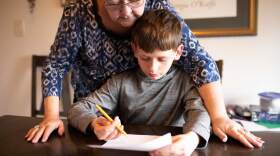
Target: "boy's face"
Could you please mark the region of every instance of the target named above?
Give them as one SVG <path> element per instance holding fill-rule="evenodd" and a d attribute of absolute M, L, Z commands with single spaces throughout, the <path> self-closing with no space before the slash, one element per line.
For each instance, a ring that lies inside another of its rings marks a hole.
<path fill-rule="evenodd" d="M 138 61 L 139 66 L 146 76 L 153 80 L 156 80 L 160 78 L 167 73 L 170 68 L 171 67 L 174 60 L 178 60 L 180 58 L 182 51 L 182 45 L 181 45 L 176 49 L 178 50 L 169 49 L 171 50 L 162 51 L 158 49 L 154 51 L 151 53 L 146 52 L 139 48 L 137 48 L 133 45 L 132 45 L 134 52 L 134 54 Z"/>

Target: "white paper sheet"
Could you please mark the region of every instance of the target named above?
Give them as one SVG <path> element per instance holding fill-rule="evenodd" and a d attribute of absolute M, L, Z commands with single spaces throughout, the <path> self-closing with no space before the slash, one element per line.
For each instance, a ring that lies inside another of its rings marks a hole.
<path fill-rule="evenodd" d="M 241 122 L 244 128 L 252 132 L 265 131 L 276 132 L 280 132 L 280 128 L 268 128 L 264 126 L 258 124 L 250 121 L 243 120 L 233 119 L 240 122 Z"/>
<path fill-rule="evenodd" d="M 172 138 L 170 133 L 168 133 L 162 136 L 148 135 L 137 135 L 133 134 L 123 135 L 116 139 L 108 141 L 105 144 L 101 145 L 87 145 L 90 147 L 95 148 L 99 148 L 118 149 L 124 150 L 143 151 L 150 151 L 163 147 L 172 143 Z"/>

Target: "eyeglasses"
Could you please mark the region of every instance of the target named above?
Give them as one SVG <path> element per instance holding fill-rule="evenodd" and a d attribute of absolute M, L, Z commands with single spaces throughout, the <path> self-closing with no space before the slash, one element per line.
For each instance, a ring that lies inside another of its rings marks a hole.
<path fill-rule="evenodd" d="M 117 4 L 105 1 L 105 7 L 112 10 L 118 10 L 122 9 L 123 6 L 127 6 L 133 9 L 136 8 L 140 7 L 143 3 L 145 1 L 143 0 L 130 0 L 129 2 L 125 3 L 119 3 Z"/>

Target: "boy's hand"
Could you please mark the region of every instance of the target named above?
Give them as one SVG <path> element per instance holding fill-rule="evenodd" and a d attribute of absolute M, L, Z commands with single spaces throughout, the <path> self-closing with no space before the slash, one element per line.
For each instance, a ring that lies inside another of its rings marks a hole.
<path fill-rule="evenodd" d="M 121 122 L 119 118 L 120 117 L 115 117 L 114 121 L 112 123 L 105 118 L 101 116 L 100 117 L 93 119 L 91 123 L 91 127 L 93 130 L 95 134 L 99 140 L 104 140 L 106 141 L 114 139 L 120 136 L 121 134 L 122 133 L 117 130 L 116 126 L 120 126 L 123 130 L 123 125 L 122 127 Z"/>
<path fill-rule="evenodd" d="M 190 156 L 197 146 L 199 142 L 199 136 L 194 132 L 187 132 L 189 133 L 173 136 L 172 139 L 172 144 L 156 150 L 151 152 L 150 151 L 150 156 L 182 156 L 180 155 L 186 156 Z"/>
<path fill-rule="evenodd" d="M 239 124 L 232 120 L 224 117 L 225 118 L 220 118 L 213 120 L 213 130 L 216 135 L 224 142 L 226 142 L 228 138 L 227 139 L 227 135 L 228 135 L 239 141 L 246 146 L 250 148 L 258 147 L 262 147 L 262 146 L 264 142 L 262 139 L 256 136 L 245 129 Z"/>

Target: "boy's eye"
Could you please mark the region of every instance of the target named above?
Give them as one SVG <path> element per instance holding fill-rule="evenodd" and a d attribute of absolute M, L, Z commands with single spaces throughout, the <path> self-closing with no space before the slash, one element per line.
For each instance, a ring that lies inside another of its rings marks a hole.
<path fill-rule="evenodd" d="M 166 62 L 167 60 L 167 58 L 159 58 L 158 60 L 161 62 Z"/>
<path fill-rule="evenodd" d="M 149 61 L 151 59 L 148 57 L 141 57 L 140 56 L 141 60 L 145 61 Z"/>

